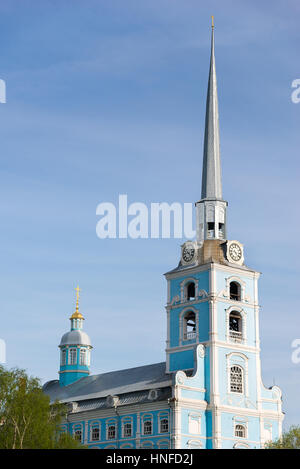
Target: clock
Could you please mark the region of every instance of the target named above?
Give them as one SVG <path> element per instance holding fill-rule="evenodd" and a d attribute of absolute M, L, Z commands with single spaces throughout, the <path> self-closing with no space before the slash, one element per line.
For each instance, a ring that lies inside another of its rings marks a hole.
<path fill-rule="evenodd" d="M 227 256 L 228 260 L 232 262 L 241 264 L 243 261 L 243 250 L 242 246 L 239 242 L 235 241 L 232 241 L 228 244 L 227 249 Z"/>
<path fill-rule="evenodd" d="M 182 259 L 184 263 L 189 263 L 194 259 L 195 255 L 195 248 L 193 244 L 191 243 L 186 243 L 183 248 L 182 251 Z"/>

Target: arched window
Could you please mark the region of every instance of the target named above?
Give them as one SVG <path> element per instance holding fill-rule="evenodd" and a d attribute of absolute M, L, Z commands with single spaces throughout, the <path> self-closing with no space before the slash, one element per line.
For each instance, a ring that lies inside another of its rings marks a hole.
<path fill-rule="evenodd" d="M 66 365 L 66 349 L 63 349 L 61 352 L 61 364 L 62 366 Z"/>
<path fill-rule="evenodd" d="M 74 429 L 74 437 L 77 441 L 82 442 L 82 430 L 81 426 L 75 426 Z"/>
<path fill-rule="evenodd" d="M 238 343 L 242 341 L 242 320 L 241 315 L 240 313 L 236 311 L 232 311 L 229 316 L 229 336 L 230 340 L 234 342 L 238 342 Z"/>
<path fill-rule="evenodd" d="M 191 301 L 195 299 L 195 283 L 193 282 L 189 282 L 186 286 L 186 299 L 187 301 Z"/>
<path fill-rule="evenodd" d="M 241 287 L 239 283 L 234 281 L 230 283 L 230 299 L 237 301 L 241 301 Z"/>
<path fill-rule="evenodd" d="M 187 443 L 188 448 L 191 449 L 201 449 L 202 447 L 202 443 L 200 441 L 194 440 L 189 440 Z"/>
<path fill-rule="evenodd" d="M 169 442 L 166 440 L 162 440 L 158 442 L 158 448 L 161 449 L 169 449 Z"/>
<path fill-rule="evenodd" d="M 230 391 L 232 392 L 239 393 L 243 393 L 243 369 L 239 366 L 235 365 L 230 368 Z"/>
<path fill-rule="evenodd" d="M 164 418 L 160 420 L 160 433 L 168 433 L 169 429 L 169 422 L 168 418 Z"/>
<path fill-rule="evenodd" d="M 183 339 L 186 340 L 192 340 L 196 338 L 196 317 L 194 312 L 191 311 L 186 313 L 184 317 L 183 332 Z"/>
<path fill-rule="evenodd" d="M 147 441 L 142 443 L 142 448 L 153 448 L 153 443 L 151 441 Z"/>
<path fill-rule="evenodd" d="M 107 426 L 107 439 L 110 440 L 115 439 L 116 437 L 116 427 L 114 423 L 112 423 Z"/>
<path fill-rule="evenodd" d="M 69 364 L 71 365 L 75 365 L 77 362 L 77 350 L 76 348 L 73 348 L 69 349 Z"/>
<path fill-rule="evenodd" d="M 148 419 L 144 421 L 143 426 L 143 433 L 144 435 L 148 435 L 152 434 L 152 420 L 149 419 L 148 421 Z"/>
<path fill-rule="evenodd" d="M 94 441 L 99 441 L 100 439 L 100 428 L 99 423 L 94 423 L 91 428 L 91 440 Z"/>
<path fill-rule="evenodd" d="M 235 427 L 235 436 L 241 438 L 245 438 L 246 436 L 246 430 L 245 426 L 240 424 L 236 424 Z"/>
<path fill-rule="evenodd" d="M 85 366 L 87 365 L 87 350 L 85 348 L 81 348 L 80 351 L 80 365 Z"/>
<path fill-rule="evenodd" d="M 132 435 L 132 422 L 131 418 L 126 418 L 122 420 L 122 430 L 123 436 L 124 438 L 131 437 Z"/>

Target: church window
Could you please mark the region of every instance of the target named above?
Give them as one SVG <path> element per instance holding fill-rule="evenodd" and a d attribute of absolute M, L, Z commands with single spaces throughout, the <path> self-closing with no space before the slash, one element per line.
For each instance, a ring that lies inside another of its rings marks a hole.
<path fill-rule="evenodd" d="M 191 312 L 186 313 L 184 317 L 183 332 L 183 339 L 186 340 L 192 340 L 196 338 L 196 317 L 194 312 L 190 311 Z"/>
<path fill-rule="evenodd" d="M 220 238 L 224 238 L 225 235 L 224 230 L 224 223 L 219 223 L 219 236 Z"/>
<path fill-rule="evenodd" d="M 117 438 L 116 437 L 116 426 L 114 424 L 110 424 L 107 429 L 107 438 L 108 440 L 113 439 Z"/>
<path fill-rule="evenodd" d="M 63 349 L 61 353 L 61 364 L 62 366 L 66 365 L 66 349 Z"/>
<path fill-rule="evenodd" d="M 145 420 L 143 426 L 143 433 L 144 435 L 148 435 L 152 434 L 152 420 Z"/>
<path fill-rule="evenodd" d="M 142 448 L 153 448 L 153 443 L 151 441 L 147 441 L 142 444 Z"/>
<path fill-rule="evenodd" d="M 230 285 L 229 290 L 230 288 L 230 299 L 233 300 L 237 301 L 241 301 L 241 287 L 239 283 L 237 282 L 231 282 Z"/>
<path fill-rule="evenodd" d="M 81 427 L 75 427 L 74 436 L 77 441 L 82 442 L 82 431 Z"/>
<path fill-rule="evenodd" d="M 92 425 L 91 430 L 91 440 L 94 441 L 99 441 L 100 439 L 100 427 L 98 423 L 96 423 Z"/>
<path fill-rule="evenodd" d="M 189 440 L 187 443 L 188 448 L 191 449 L 201 449 L 202 447 L 202 443 L 199 441 L 193 440 Z"/>
<path fill-rule="evenodd" d="M 71 365 L 75 365 L 77 362 L 77 350 L 76 348 L 73 348 L 69 349 L 69 364 Z"/>
<path fill-rule="evenodd" d="M 230 391 L 232 392 L 239 393 L 243 393 L 243 371 L 241 367 L 235 365 L 230 368 Z"/>
<path fill-rule="evenodd" d="M 240 424 L 236 424 L 235 427 L 235 436 L 241 438 L 245 438 L 246 436 L 246 430 L 245 426 Z"/>
<path fill-rule="evenodd" d="M 85 366 L 87 365 L 87 355 L 86 351 L 87 352 L 85 348 L 81 348 L 80 351 L 80 365 Z"/>
<path fill-rule="evenodd" d="M 167 418 L 164 418 L 160 420 L 160 433 L 167 433 L 169 430 L 169 422 Z"/>
<path fill-rule="evenodd" d="M 209 238 L 213 238 L 214 236 L 214 231 L 215 225 L 214 227 L 214 222 L 208 222 L 207 225 L 207 237 Z"/>
<path fill-rule="evenodd" d="M 125 417 L 122 421 L 122 434 L 124 438 L 133 436 L 132 435 L 132 419 L 128 417 Z"/>
<path fill-rule="evenodd" d="M 186 300 L 190 301 L 195 299 L 195 283 L 193 282 L 189 282 L 186 286 Z"/>
<path fill-rule="evenodd" d="M 158 448 L 161 449 L 169 449 L 169 442 L 166 440 L 161 440 L 163 441 L 159 441 L 158 444 Z"/>
<path fill-rule="evenodd" d="M 229 337 L 231 341 L 236 342 L 241 342 L 242 340 L 242 319 L 240 313 L 234 311 L 230 313 L 229 318 Z"/>

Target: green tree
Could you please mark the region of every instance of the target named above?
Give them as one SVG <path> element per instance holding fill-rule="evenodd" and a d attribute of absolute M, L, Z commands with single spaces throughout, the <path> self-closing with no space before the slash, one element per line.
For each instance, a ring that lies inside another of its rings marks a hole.
<path fill-rule="evenodd" d="M 45 449 L 68 448 L 84 448 L 81 444 L 69 435 L 60 433 L 59 426 L 67 411 L 65 406 L 58 402 L 50 405 L 49 397 L 43 393 L 39 379 L 27 375 L 25 371 L 17 368 L 11 370 L 7 370 L 0 365 L 0 449 Z"/>
<path fill-rule="evenodd" d="M 267 449 L 300 449 L 300 427 L 298 426 L 291 426 L 289 430 L 288 431 L 283 433 L 281 437 L 276 440 L 272 442 L 267 443 L 265 447 Z"/>

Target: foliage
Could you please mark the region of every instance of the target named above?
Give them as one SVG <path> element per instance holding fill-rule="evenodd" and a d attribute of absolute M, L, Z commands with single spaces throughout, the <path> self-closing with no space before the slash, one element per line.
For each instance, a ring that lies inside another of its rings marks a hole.
<path fill-rule="evenodd" d="M 56 402 L 51 405 L 49 398 L 43 391 L 39 379 L 27 375 L 25 371 L 17 368 L 11 370 L 7 370 L 0 365 L 0 449 L 44 449 L 67 448 L 83 448 L 79 443 L 69 435 L 60 434 L 59 427 L 62 419 L 66 414 L 66 408 L 63 404 Z"/>
<path fill-rule="evenodd" d="M 272 442 L 267 443 L 266 447 L 264 448 L 269 449 L 300 449 L 300 426 L 293 426 L 286 432 L 284 432 L 280 438 Z"/>

